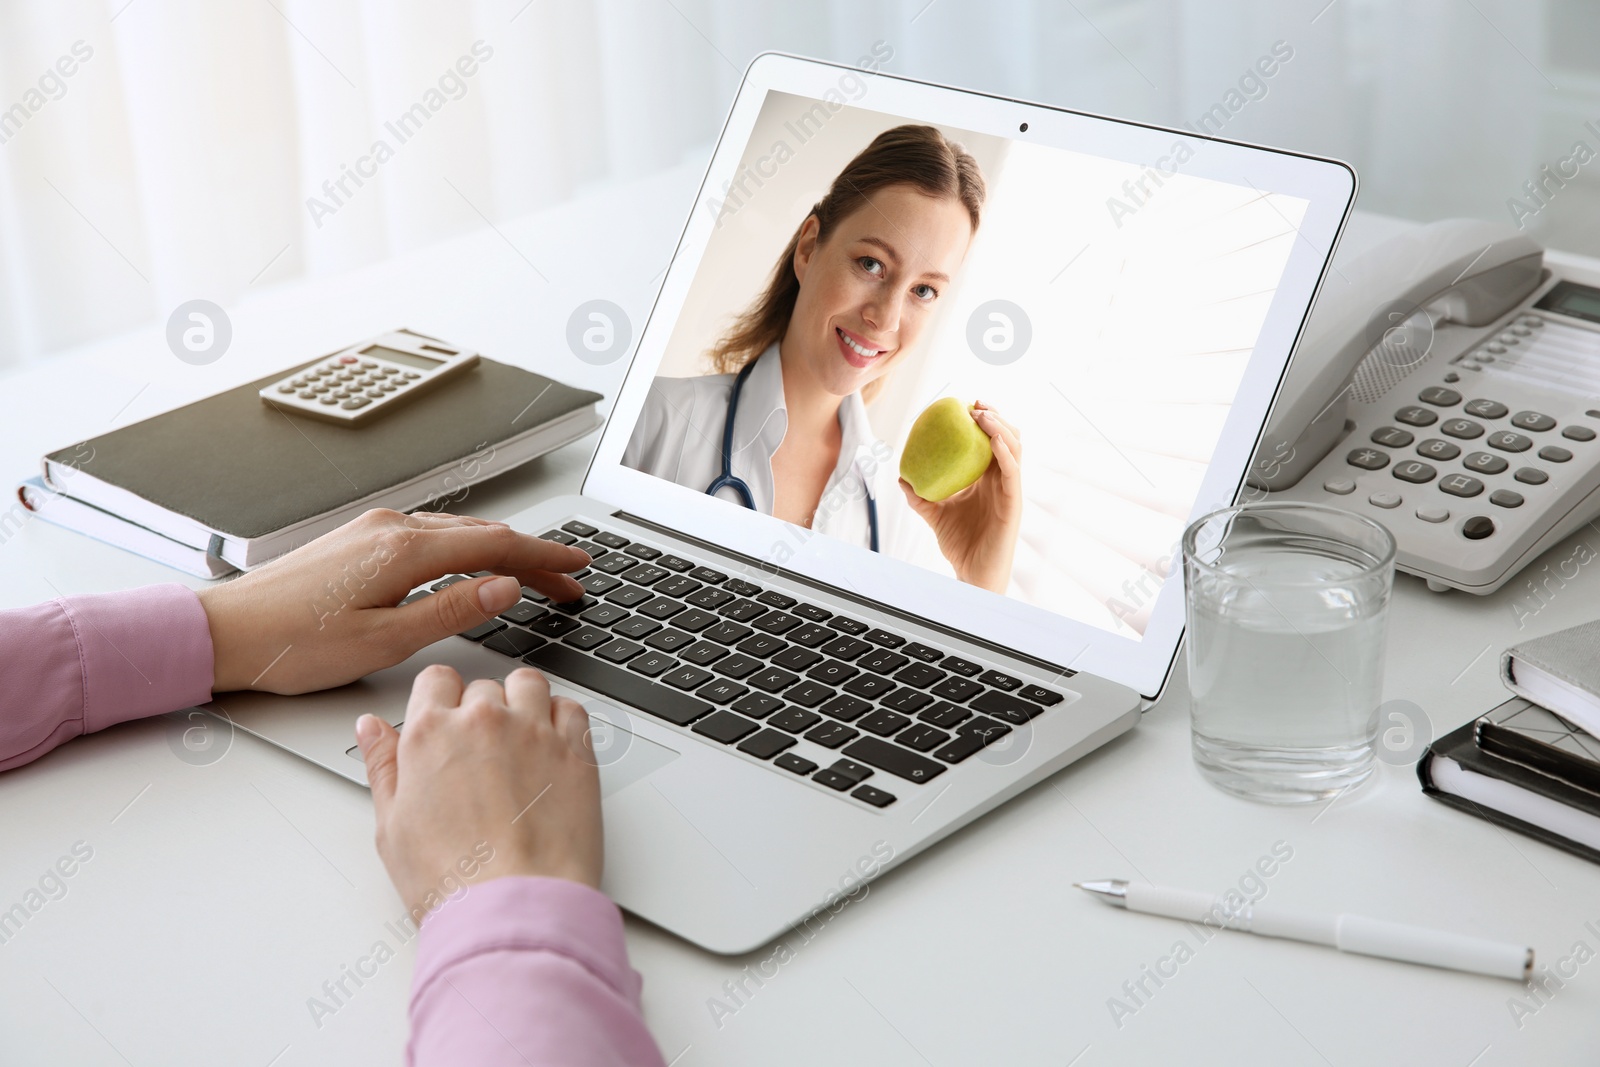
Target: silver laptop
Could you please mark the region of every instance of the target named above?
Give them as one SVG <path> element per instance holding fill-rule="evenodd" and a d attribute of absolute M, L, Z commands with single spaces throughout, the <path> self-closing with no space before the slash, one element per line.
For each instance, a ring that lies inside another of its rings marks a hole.
<path fill-rule="evenodd" d="M 400 724 L 413 675 L 426 663 L 449 662 L 466 677 L 499 677 L 526 661 L 589 708 L 603 784 L 607 891 L 622 907 L 716 953 L 751 951 L 1132 727 L 1169 677 L 1185 622 L 1177 543 L 1190 518 L 1233 501 L 1355 192 L 1355 174 L 1341 163 L 923 83 L 853 67 L 767 54 L 750 65 L 581 489 L 508 518 L 517 529 L 582 546 L 595 557 L 582 603 L 554 605 L 531 596 L 502 617 L 348 687 L 302 697 L 232 694 L 218 705 L 241 728 L 363 784 L 352 722 L 368 711 Z"/>

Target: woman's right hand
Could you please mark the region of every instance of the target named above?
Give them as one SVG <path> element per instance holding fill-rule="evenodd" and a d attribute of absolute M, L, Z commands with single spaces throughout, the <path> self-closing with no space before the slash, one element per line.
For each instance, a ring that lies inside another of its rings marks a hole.
<path fill-rule="evenodd" d="M 504 686 L 489 679 L 465 684 L 455 670 L 435 664 L 417 674 L 401 732 L 372 714 L 363 716 L 355 725 L 375 803 L 377 849 L 402 899 L 419 919 L 446 894 L 439 887 L 453 885 L 481 865 L 484 878 L 525 875 L 565 878 L 598 888 L 602 873 L 603 849 L 598 769 L 590 742 L 588 713 L 574 700 L 551 696 L 547 679 L 536 670 L 521 667 L 507 675 Z M 483 842 L 493 851 L 485 861 Z"/>

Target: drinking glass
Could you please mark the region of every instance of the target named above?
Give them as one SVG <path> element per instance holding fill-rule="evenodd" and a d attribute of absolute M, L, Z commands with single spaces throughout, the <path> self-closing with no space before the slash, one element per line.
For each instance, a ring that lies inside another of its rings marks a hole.
<path fill-rule="evenodd" d="M 1387 608 L 1393 583 L 1395 541 L 1382 525 L 1350 512 L 1322 505 L 1295 503 L 1252 503 L 1219 510 L 1194 521 L 1183 537 L 1193 756 L 1203 775 L 1225 791 L 1250 799 L 1278 803 L 1311 803 L 1360 785 L 1372 774 L 1383 673 Z"/>

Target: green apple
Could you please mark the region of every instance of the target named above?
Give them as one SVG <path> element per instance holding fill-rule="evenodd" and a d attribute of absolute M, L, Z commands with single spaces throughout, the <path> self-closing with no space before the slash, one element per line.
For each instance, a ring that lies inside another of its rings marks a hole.
<path fill-rule="evenodd" d="M 968 406 L 957 398 L 945 397 L 928 406 L 913 423 L 904 447 L 900 463 L 900 475 L 923 500 L 939 502 L 970 486 L 982 476 L 993 458 L 990 439 L 971 417 Z"/>

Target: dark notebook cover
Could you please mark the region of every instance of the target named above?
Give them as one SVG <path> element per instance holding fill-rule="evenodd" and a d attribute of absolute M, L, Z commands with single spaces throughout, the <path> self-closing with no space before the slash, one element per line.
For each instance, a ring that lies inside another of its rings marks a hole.
<path fill-rule="evenodd" d="M 1450 758 L 1469 771 L 1499 780 L 1600 817 L 1600 797 L 1517 763 L 1497 758 L 1479 749 L 1475 741 L 1478 722 L 1469 722 L 1434 742 L 1417 764 L 1417 772 L 1425 793 L 1449 805 L 1599 864 L 1600 852 L 1547 829 L 1439 789 L 1433 782 L 1431 769 L 1434 758 Z"/>
<path fill-rule="evenodd" d="M 257 391 L 291 373 L 287 370 L 91 439 L 92 452 L 78 444 L 50 454 L 48 460 L 73 467 L 234 538 L 254 539 L 327 513 L 475 454 L 602 399 L 600 394 L 575 388 L 527 371 L 480 357 L 477 366 L 361 428 L 352 428 L 293 415 L 264 403 Z"/>
<path fill-rule="evenodd" d="M 1548 709 L 1518 697 L 1499 706 L 1476 721 L 1476 743 L 1480 749 L 1491 756 L 1521 764 L 1586 791 L 1600 795 L 1600 741 Z"/>

